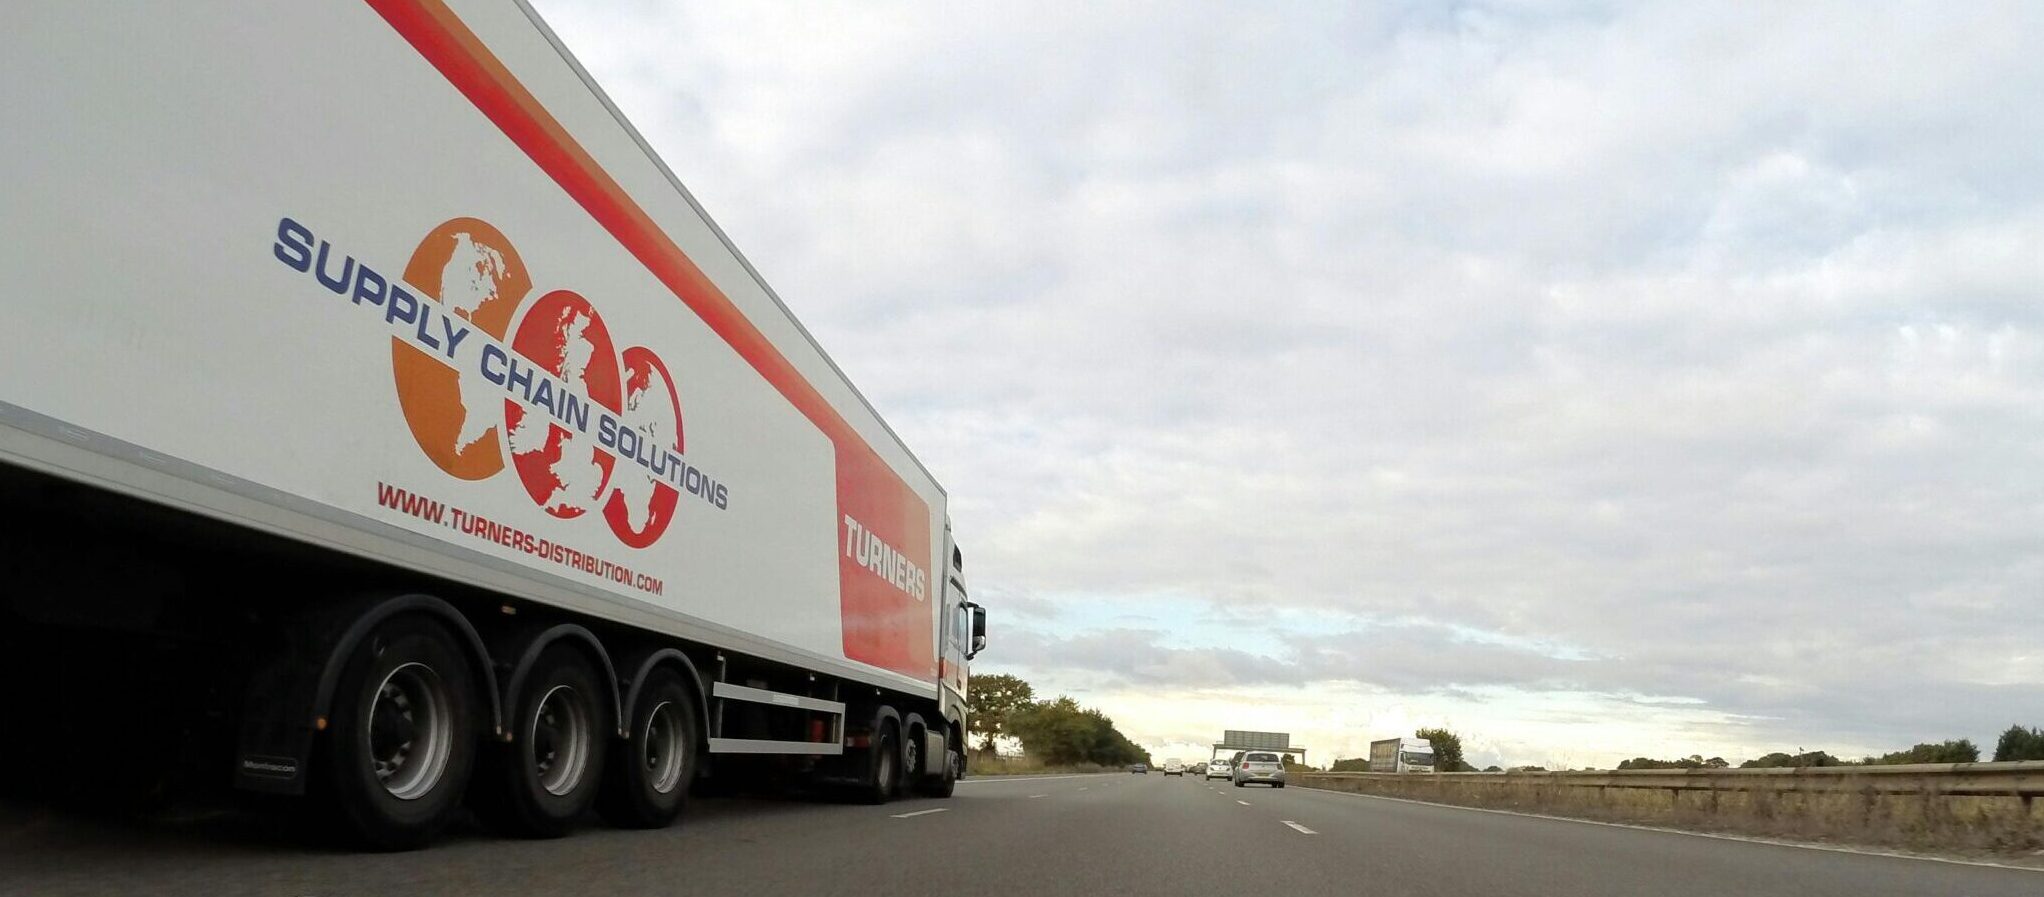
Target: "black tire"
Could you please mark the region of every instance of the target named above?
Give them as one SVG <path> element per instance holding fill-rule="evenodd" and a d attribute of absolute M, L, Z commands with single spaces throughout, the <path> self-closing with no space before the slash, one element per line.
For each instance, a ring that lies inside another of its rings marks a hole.
<path fill-rule="evenodd" d="M 503 833 L 526 837 L 547 838 L 564 836 L 590 807 L 600 789 L 607 745 L 614 737 L 610 696 L 583 653 L 563 643 L 547 647 L 534 663 L 505 717 L 514 739 L 489 751 L 475 807 L 486 824 Z"/>
<path fill-rule="evenodd" d="M 668 826 L 682 814 L 697 770 L 697 740 L 700 723 L 692 690 L 673 668 L 663 666 L 652 671 L 640 688 L 634 706 L 628 709 L 630 738 L 612 740 L 612 756 L 596 802 L 600 815 L 618 827 L 653 829 Z"/>
<path fill-rule="evenodd" d="M 321 742 L 313 786 L 333 811 L 336 822 L 359 842 L 379 850 L 408 850 L 427 844 L 458 811 L 475 765 L 479 725 L 473 672 L 468 658 L 446 626 L 428 617 L 406 614 L 382 622 L 357 644 L 338 679 L 329 715 L 329 729 Z M 439 728 L 438 742 L 430 728 Z"/>
<path fill-rule="evenodd" d="M 1280 789 L 1285 788 L 1285 783 L 1281 782 L 1277 782 L 1279 783 L 1274 783 L 1273 787 Z"/>
<path fill-rule="evenodd" d="M 918 788 L 919 793 L 925 796 L 936 798 L 949 798 L 953 796 L 963 762 L 963 756 L 955 749 L 947 749 L 945 767 L 942 775 L 938 778 L 924 781 Z"/>
<path fill-rule="evenodd" d="M 1234 781 L 1232 786 L 1239 788 L 1245 787 L 1244 783 L 1240 781 Z"/>
<path fill-rule="evenodd" d="M 872 740 L 867 781 L 856 791 L 857 798 L 863 803 L 874 805 L 883 804 L 893 799 L 898 792 L 901 776 L 901 760 L 897 725 L 891 721 L 884 724 Z"/>
<path fill-rule="evenodd" d="M 919 714 L 909 712 L 903 722 L 903 737 L 900 743 L 901 765 L 901 774 L 895 787 L 895 796 L 900 797 L 915 791 L 924 780 L 921 770 L 924 764 L 923 752 L 926 746 L 927 727 Z"/>

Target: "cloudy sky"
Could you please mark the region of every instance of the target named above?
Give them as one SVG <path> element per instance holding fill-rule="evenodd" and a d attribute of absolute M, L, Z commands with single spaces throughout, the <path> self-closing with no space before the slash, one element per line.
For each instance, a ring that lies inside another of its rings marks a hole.
<path fill-rule="evenodd" d="M 1747 756 L 1801 747 L 1851 755 L 2044 723 L 2044 114 L 2044 6 L 2028 4 L 1457 2 L 924 5 L 538 1 L 545 17 L 951 493 L 975 596 L 991 608 L 995 642 L 978 664 L 1101 707 L 1158 754 L 1190 755 L 1226 727 L 1288 730 L 1322 762 L 1427 723 L 1458 729 L 1474 762 L 1604 764 L 1639 754 Z"/>

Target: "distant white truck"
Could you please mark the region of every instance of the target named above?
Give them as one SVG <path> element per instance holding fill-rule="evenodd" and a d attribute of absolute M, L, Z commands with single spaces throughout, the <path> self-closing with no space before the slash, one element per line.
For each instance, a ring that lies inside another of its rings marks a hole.
<path fill-rule="evenodd" d="M 1428 742 L 1401 738 L 1372 741 L 1369 754 L 1371 772 L 1400 773 L 1431 773 L 1436 771 L 1435 756 L 1432 746 Z"/>

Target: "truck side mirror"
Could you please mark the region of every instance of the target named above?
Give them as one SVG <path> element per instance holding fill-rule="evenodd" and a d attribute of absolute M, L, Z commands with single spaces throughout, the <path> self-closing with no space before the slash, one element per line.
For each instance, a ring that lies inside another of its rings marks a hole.
<path fill-rule="evenodd" d="M 986 615 L 984 607 L 976 604 L 970 604 L 969 608 L 971 613 L 971 649 L 967 656 L 969 660 L 985 649 L 987 641 L 986 634 Z"/>

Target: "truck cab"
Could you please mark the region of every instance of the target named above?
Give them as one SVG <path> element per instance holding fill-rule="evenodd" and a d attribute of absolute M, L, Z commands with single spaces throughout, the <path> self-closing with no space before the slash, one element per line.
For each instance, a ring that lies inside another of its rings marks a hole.
<path fill-rule="evenodd" d="M 950 549 L 943 591 L 941 652 L 939 662 L 942 710 L 948 725 L 954 729 L 955 743 L 961 745 L 968 725 L 968 703 L 969 661 L 986 646 L 986 618 L 984 608 L 969 600 L 963 569 L 962 551 L 950 538 L 950 526 L 946 523 L 946 542 Z M 958 773 L 962 775 L 966 756 L 962 752 L 954 760 L 959 766 Z"/>
<path fill-rule="evenodd" d="M 1399 772 L 1431 773 L 1436 771 L 1436 761 L 1430 746 L 1419 748 L 1409 745 L 1401 749 L 1399 756 Z"/>

